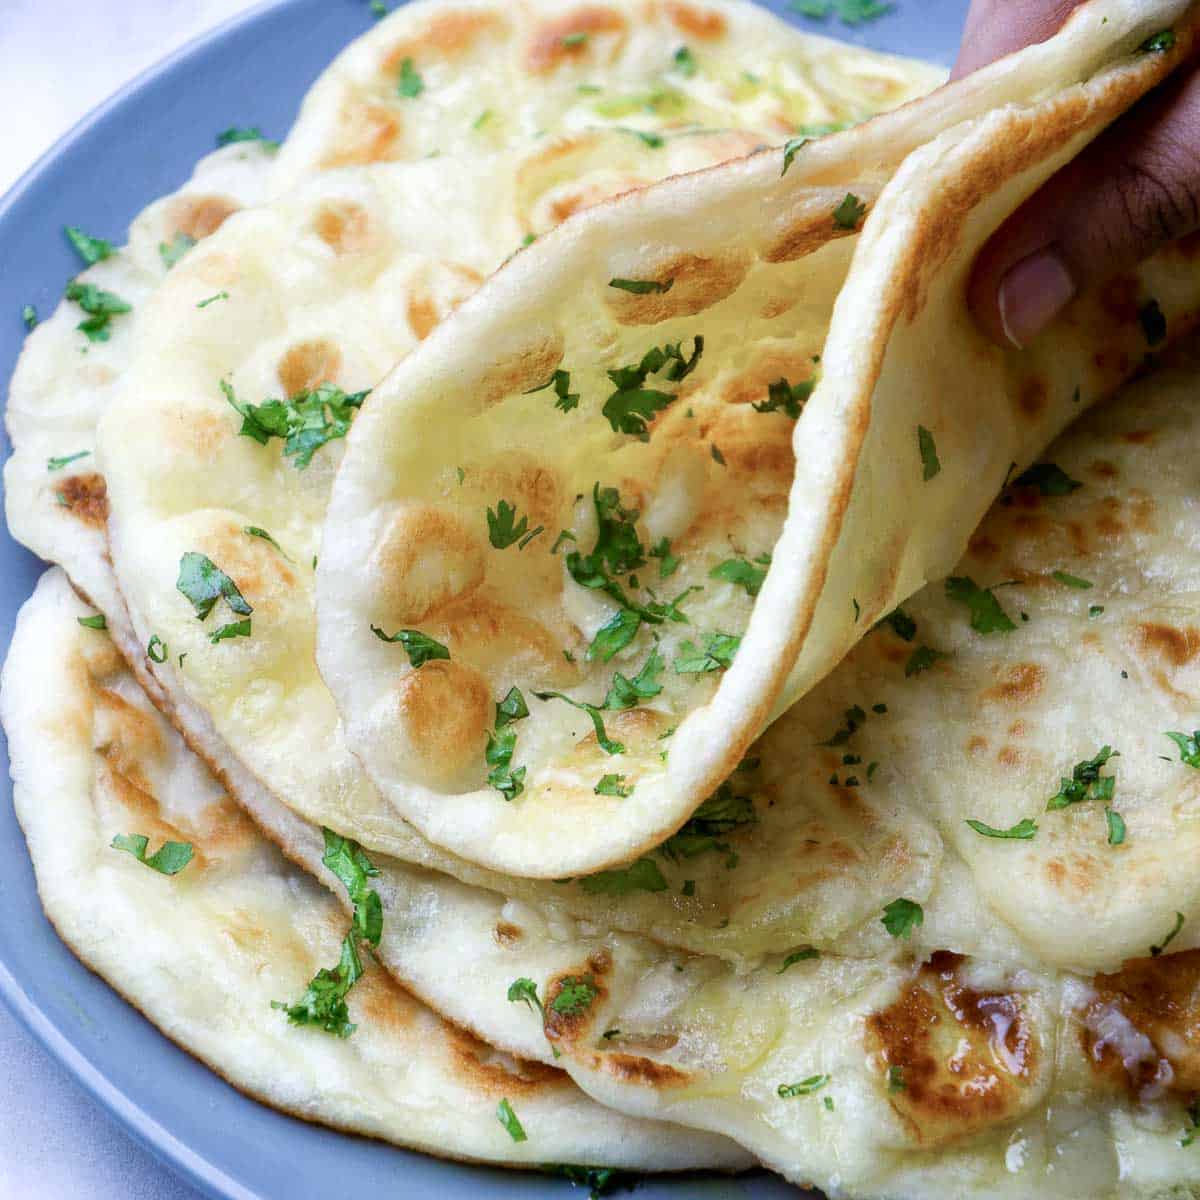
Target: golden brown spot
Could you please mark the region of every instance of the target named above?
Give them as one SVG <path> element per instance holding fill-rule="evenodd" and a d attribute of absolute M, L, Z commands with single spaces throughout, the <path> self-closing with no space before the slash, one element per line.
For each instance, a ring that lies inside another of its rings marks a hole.
<path fill-rule="evenodd" d="M 1114 479 L 1118 477 L 1119 473 L 1118 467 L 1110 461 L 1106 460 L 1097 460 L 1090 464 L 1088 470 L 1097 477 L 1103 479 Z"/>
<path fill-rule="evenodd" d="M 400 138 L 401 124 L 397 115 L 384 105 L 349 101 L 344 105 L 338 125 L 339 133 L 332 150 L 323 158 L 321 165 L 327 168 L 383 161 L 391 158 Z"/>
<path fill-rule="evenodd" d="M 370 219 L 366 210 L 359 205 L 349 202 L 329 202 L 321 206 L 313 222 L 313 227 L 318 236 L 339 255 L 360 252 L 368 246 L 370 241 Z"/>
<path fill-rule="evenodd" d="M 580 7 L 557 18 L 542 23 L 535 31 L 526 50 L 525 61 L 527 69 L 533 73 L 546 73 L 568 60 L 579 60 L 591 53 L 593 36 L 605 34 L 618 34 L 623 42 L 627 22 L 618 10 L 597 5 Z M 586 39 L 572 38 L 577 34 L 588 34 Z M 611 58 L 620 54 L 619 42 Z"/>
<path fill-rule="evenodd" d="M 1008 669 L 998 684 L 986 690 L 981 697 L 985 700 L 1013 704 L 1024 704 L 1031 700 L 1040 692 L 1045 676 L 1043 668 L 1034 663 L 1022 663 Z"/>
<path fill-rule="evenodd" d="M 680 31 L 691 37 L 701 40 L 714 40 L 723 36 L 726 30 L 726 22 L 724 16 L 718 11 L 699 8 L 682 0 L 667 0 L 666 9 L 671 20 Z"/>
<path fill-rule="evenodd" d="M 1138 626 L 1140 649 L 1145 652 L 1157 654 L 1175 667 L 1185 667 L 1200 651 L 1200 631 L 1190 626 L 1182 629 L 1159 623 L 1147 622 Z"/>
<path fill-rule="evenodd" d="M 569 1045 L 586 1039 L 589 1028 L 594 1024 L 599 1010 L 608 994 L 605 978 L 613 968 L 612 954 L 604 947 L 589 954 L 583 964 L 562 972 L 551 979 L 547 984 L 544 1003 L 545 1017 L 545 1036 L 552 1042 L 562 1041 Z M 565 989 L 576 990 L 581 983 L 586 984 L 592 993 L 590 998 L 582 997 L 564 1012 L 554 1006 Z"/>
<path fill-rule="evenodd" d="M 453 58 L 473 48 L 484 35 L 501 32 L 507 28 L 506 21 L 497 14 L 484 11 L 451 12 L 437 14 L 417 36 L 409 38 L 392 46 L 381 61 L 381 69 L 388 83 L 392 83 L 405 58 L 417 60 L 430 56 Z"/>
<path fill-rule="evenodd" d="M 523 937 L 523 931 L 520 927 L 508 922 L 499 921 L 494 928 L 494 935 L 496 942 L 507 948 L 515 945 Z"/>
<path fill-rule="evenodd" d="M 65 477 L 56 489 L 56 498 L 75 517 L 85 524 L 98 528 L 103 527 L 107 518 L 108 510 L 105 478 L 95 472 Z"/>
<path fill-rule="evenodd" d="M 999 553 L 1000 547 L 987 533 L 977 532 L 970 540 L 968 548 L 970 554 L 977 558 L 984 559 L 993 557 Z"/>
<path fill-rule="evenodd" d="M 614 1052 L 597 1057 L 598 1063 L 605 1071 L 621 1081 L 637 1086 L 649 1087 L 661 1090 L 685 1085 L 690 1082 L 690 1076 L 673 1066 L 644 1057 L 620 1052 Z"/>
<path fill-rule="evenodd" d="M 906 1125 L 914 1142 L 927 1147 L 944 1145 L 1012 1118 L 1022 1110 L 1038 1068 L 1041 1049 L 1021 995 L 1015 992 L 981 992 L 965 987 L 958 978 L 962 960 L 956 955 L 939 951 L 918 973 L 893 1004 L 867 1018 L 866 1043 L 880 1070 L 882 1088 L 887 1088 L 889 1068 L 897 1067 L 904 1090 L 887 1090 L 887 1101 Z"/>
<path fill-rule="evenodd" d="M 513 394 L 523 392 L 545 384 L 562 360 L 563 348 L 561 336 L 554 336 L 510 353 L 492 367 L 488 375 L 480 382 L 478 394 L 480 403 L 486 406 Z"/>
<path fill-rule="evenodd" d="M 1021 413 L 1032 419 L 1041 415 L 1046 409 L 1048 398 L 1048 392 L 1045 380 L 1038 377 L 1030 377 L 1022 386 L 1018 398 L 1018 407 Z"/>
<path fill-rule="evenodd" d="M 440 315 L 437 307 L 432 298 L 425 294 L 414 290 L 409 299 L 407 307 L 407 319 L 411 329 L 418 340 L 423 340 L 440 322 Z"/>
<path fill-rule="evenodd" d="M 1008 731 L 1010 736 L 1019 737 L 1024 736 L 1027 732 L 1027 726 L 1025 721 L 1020 719 L 1013 722 Z"/>
<path fill-rule="evenodd" d="M 240 210 L 240 205 L 229 197 L 217 195 L 183 195 L 173 201 L 168 211 L 167 227 L 198 241 L 212 234 L 234 213 Z"/>
<path fill-rule="evenodd" d="M 1122 440 L 1130 444 L 1139 445 L 1148 444 L 1156 438 L 1156 431 L 1150 429 L 1129 431 L 1120 435 Z"/>
<path fill-rule="evenodd" d="M 507 1097 L 513 1099 L 546 1091 L 552 1088 L 565 1090 L 569 1085 L 561 1072 L 549 1066 L 505 1055 L 466 1032 L 446 1024 L 444 1028 L 448 1036 L 451 1052 L 456 1065 L 469 1086 L 494 1099 Z"/>
<path fill-rule="evenodd" d="M 357 1021 L 375 1030 L 385 1031 L 392 1034 L 408 1033 L 414 1025 L 415 1007 L 399 986 L 381 969 L 369 963 L 364 963 L 366 969 L 354 987 L 351 998 Z"/>
<path fill-rule="evenodd" d="M 125 824 L 136 826 L 136 829 L 113 828 L 113 833 L 137 832 L 149 838 L 147 853 L 154 854 L 164 841 L 192 842 L 193 846 L 193 860 L 188 869 L 203 870 L 208 860 L 195 832 L 181 827 L 163 815 L 158 801 L 139 770 L 131 778 L 108 761 L 108 755 L 101 753 L 106 765 L 98 771 L 98 780 L 102 784 L 110 804 L 114 803 L 119 812 L 101 812 L 101 818 L 108 824 Z M 119 760 L 121 755 L 114 750 L 112 757 Z"/>
<path fill-rule="evenodd" d="M 671 318 L 694 315 L 712 306 L 735 291 L 749 268 L 749 256 L 731 253 L 719 258 L 682 253 L 638 273 L 638 278 L 670 286 L 668 291 L 641 295 L 614 288 L 605 289 L 605 300 L 615 319 L 623 325 L 651 325 Z"/>
<path fill-rule="evenodd" d="M 1165 1093 L 1193 1094 L 1200 1091 L 1200 950 L 1130 960 L 1116 973 L 1096 976 L 1093 983 L 1097 993 L 1081 1015 L 1080 1034 L 1085 1054 L 1098 1074 L 1137 1098 L 1151 1100 Z"/>
<path fill-rule="evenodd" d="M 996 756 L 998 762 L 1003 766 L 1014 767 L 1020 764 L 1021 760 L 1021 753 L 1018 748 L 1011 746 L 1003 746 Z"/>
<path fill-rule="evenodd" d="M 426 778 L 449 780 L 455 777 L 466 764 L 482 757 L 491 715 L 491 694 L 487 681 L 472 666 L 453 660 L 433 660 L 416 669 L 408 671 L 398 682 L 396 690 L 397 711 L 413 753 L 419 760 Z"/>
<path fill-rule="evenodd" d="M 988 741 L 985 737 L 978 735 L 974 735 L 968 741 L 966 745 L 966 749 L 969 754 L 976 755 L 986 751 L 988 745 Z"/>
<path fill-rule="evenodd" d="M 797 220 L 785 228 L 761 253 L 765 262 L 774 263 L 794 261 L 817 251 L 835 239 L 852 235 L 857 231 L 836 225 L 831 219 L 828 211 L 814 213 L 806 209 Z"/>
<path fill-rule="evenodd" d="M 573 669 L 562 658 L 560 641 L 541 623 L 492 598 L 480 591 L 435 611 L 426 622 L 426 632 L 454 648 L 455 657 L 471 663 L 487 676 L 499 670 L 515 678 L 528 678 L 531 686 L 558 686 L 560 680 L 573 678 Z"/>
<path fill-rule="evenodd" d="M 314 390 L 323 384 L 334 382 L 342 364 L 342 356 L 338 347 L 328 340 L 318 339 L 298 343 L 289 348 L 278 365 L 277 374 L 287 396 L 294 396 Z"/>

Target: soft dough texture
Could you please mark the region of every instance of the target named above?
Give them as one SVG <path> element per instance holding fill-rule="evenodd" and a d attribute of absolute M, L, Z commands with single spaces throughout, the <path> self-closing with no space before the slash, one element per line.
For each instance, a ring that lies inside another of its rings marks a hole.
<path fill-rule="evenodd" d="M 558 1071 L 504 1055 L 443 1021 L 370 965 L 347 999 L 357 1030 L 347 1039 L 291 1025 L 270 1002 L 295 999 L 318 968 L 336 963 L 347 917 L 331 897 L 266 842 L 153 709 L 105 634 L 77 624 L 92 611 L 75 597 L 61 571 L 48 572 L 22 612 L 4 671 L 0 710 L 11 751 L 15 805 L 33 857 L 41 900 L 57 931 L 75 953 L 174 1040 L 249 1095 L 301 1117 L 447 1157 L 535 1167 L 548 1162 L 576 1162 L 652 1170 L 745 1165 L 744 1156 L 722 1139 L 623 1117 L 588 1100 Z M 178 875 L 167 878 L 110 846 L 114 834 L 148 835 L 152 851 L 165 839 L 192 843 L 195 857 Z M 497 1105 L 507 1097 L 528 1137 L 515 1143 L 497 1117 Z"/>
<path fill-rule="evenodd" d="M 791 164 L 776 150 L 626 195 L 575 217 L 507 264 L 374 391 L 356 424 L 334 488 L 318 570 L 318 661 L 345 720 L 347 742 L 385 796 L 433 842 L 498 871 L 553 879 L 627 862 L 674 833 L 732 772 L 765 722 L 809 689 L 896 602 L 950 567 L 1008 472 L 1025 465 L 1072 416 L 1135 369 L 1146 343 L 1136 316 L 1114 325 L 1103 294 L 1084 297 L 1025 355 L 986 345 L 968 319 L 961 299 L 973 253 L 1019 203 L 1188 53 L 1192 26 L 1181 19 L 1166 53 L 1142 49 L 1145 39 L 1183 15 L 1187 4 L 1098 0 L 1078 10 L 1060 35 L 905 108 L 801 148 Z M 1189 263 L 1172 250 L 1145 266 L 1132 286 L 1158 298 L 1172 334 L 1191 322 L 1200 285 Z M 510 778 L 495 772 L 492 706 L 518 687 L 531 715 L 508 726 Z M 423 665 L 379 634 L 431 636 L 450 656 Z M 527 544 L 495 535 L 502 502 L 531 534 Z M 757 571 L 762 592 L 723 575 Z M 859 246 L 849 237 L 870 209 Z M 622 415 L 641 404 L 645 426 Z"/>
<path fill-rule="evenodd" d="M 755 4 L 728 0 L 417 0 L 402 6 L 344 51 L 311 89 L 271 177 L 275 195 L 316 172 L 332 167 L 417 159 L 432 153 L 465 157 L 523 144 L 551 129 L 572 138 L 608 128 L 630 139 L 689 136 L 697 130 L 735 126 L 759 130 L 766 142 L 778 142 L 805 128 L 820 129 L 858 120 L 931 90 L 945 75 L 937 68 L 798 32 Z"/>

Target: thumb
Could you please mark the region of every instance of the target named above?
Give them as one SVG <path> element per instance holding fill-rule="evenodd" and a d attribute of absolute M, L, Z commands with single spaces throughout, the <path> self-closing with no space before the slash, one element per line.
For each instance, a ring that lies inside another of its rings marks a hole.
<path fill-rule="evenodd" d="M 1139 263 L 1163 245 L 1200 228 L 1200 71 L 1190 66 L 1153 91 L 1030 198 L 993 236 L 976 261 L 967 298 L 978 324 L 998 343 L 1023 347 L 1079 292 Z"/>

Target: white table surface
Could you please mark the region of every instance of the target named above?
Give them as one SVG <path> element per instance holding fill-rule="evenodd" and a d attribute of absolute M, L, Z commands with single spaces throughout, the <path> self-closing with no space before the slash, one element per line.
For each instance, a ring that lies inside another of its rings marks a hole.
<path fill-rule="evenodd" d="M 252 5 L 251 0 L 0 0 L 0 112 L 11 114 L 0 134 L 0 194 L 4 193 L 29 166 L 82 116 L 132 77 L 191 38 Z M 132 1141 L 0 1005 L 0 1198 L 11 1200 L 198 1200 L 199 1194 Z"/>

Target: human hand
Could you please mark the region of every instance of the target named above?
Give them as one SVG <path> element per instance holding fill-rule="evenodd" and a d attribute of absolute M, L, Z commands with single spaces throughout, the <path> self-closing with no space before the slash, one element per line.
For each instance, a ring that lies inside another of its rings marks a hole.
<path fill-rule="evenodd" d="M 999 344 L 1023 347 L 1079 292 L 1141 261 L 1164 245 L 1200 228 L 1200 66 L 1186 63 L 1031 197 L 993 236 L 977 259 L 968 290 L 969 305 L 979 325 Z M 1023 46 L 1044 40 L 1053 34 L 1081 0 L 972 0 L 960 54 L 952 76 L 957 78 Z"/>

